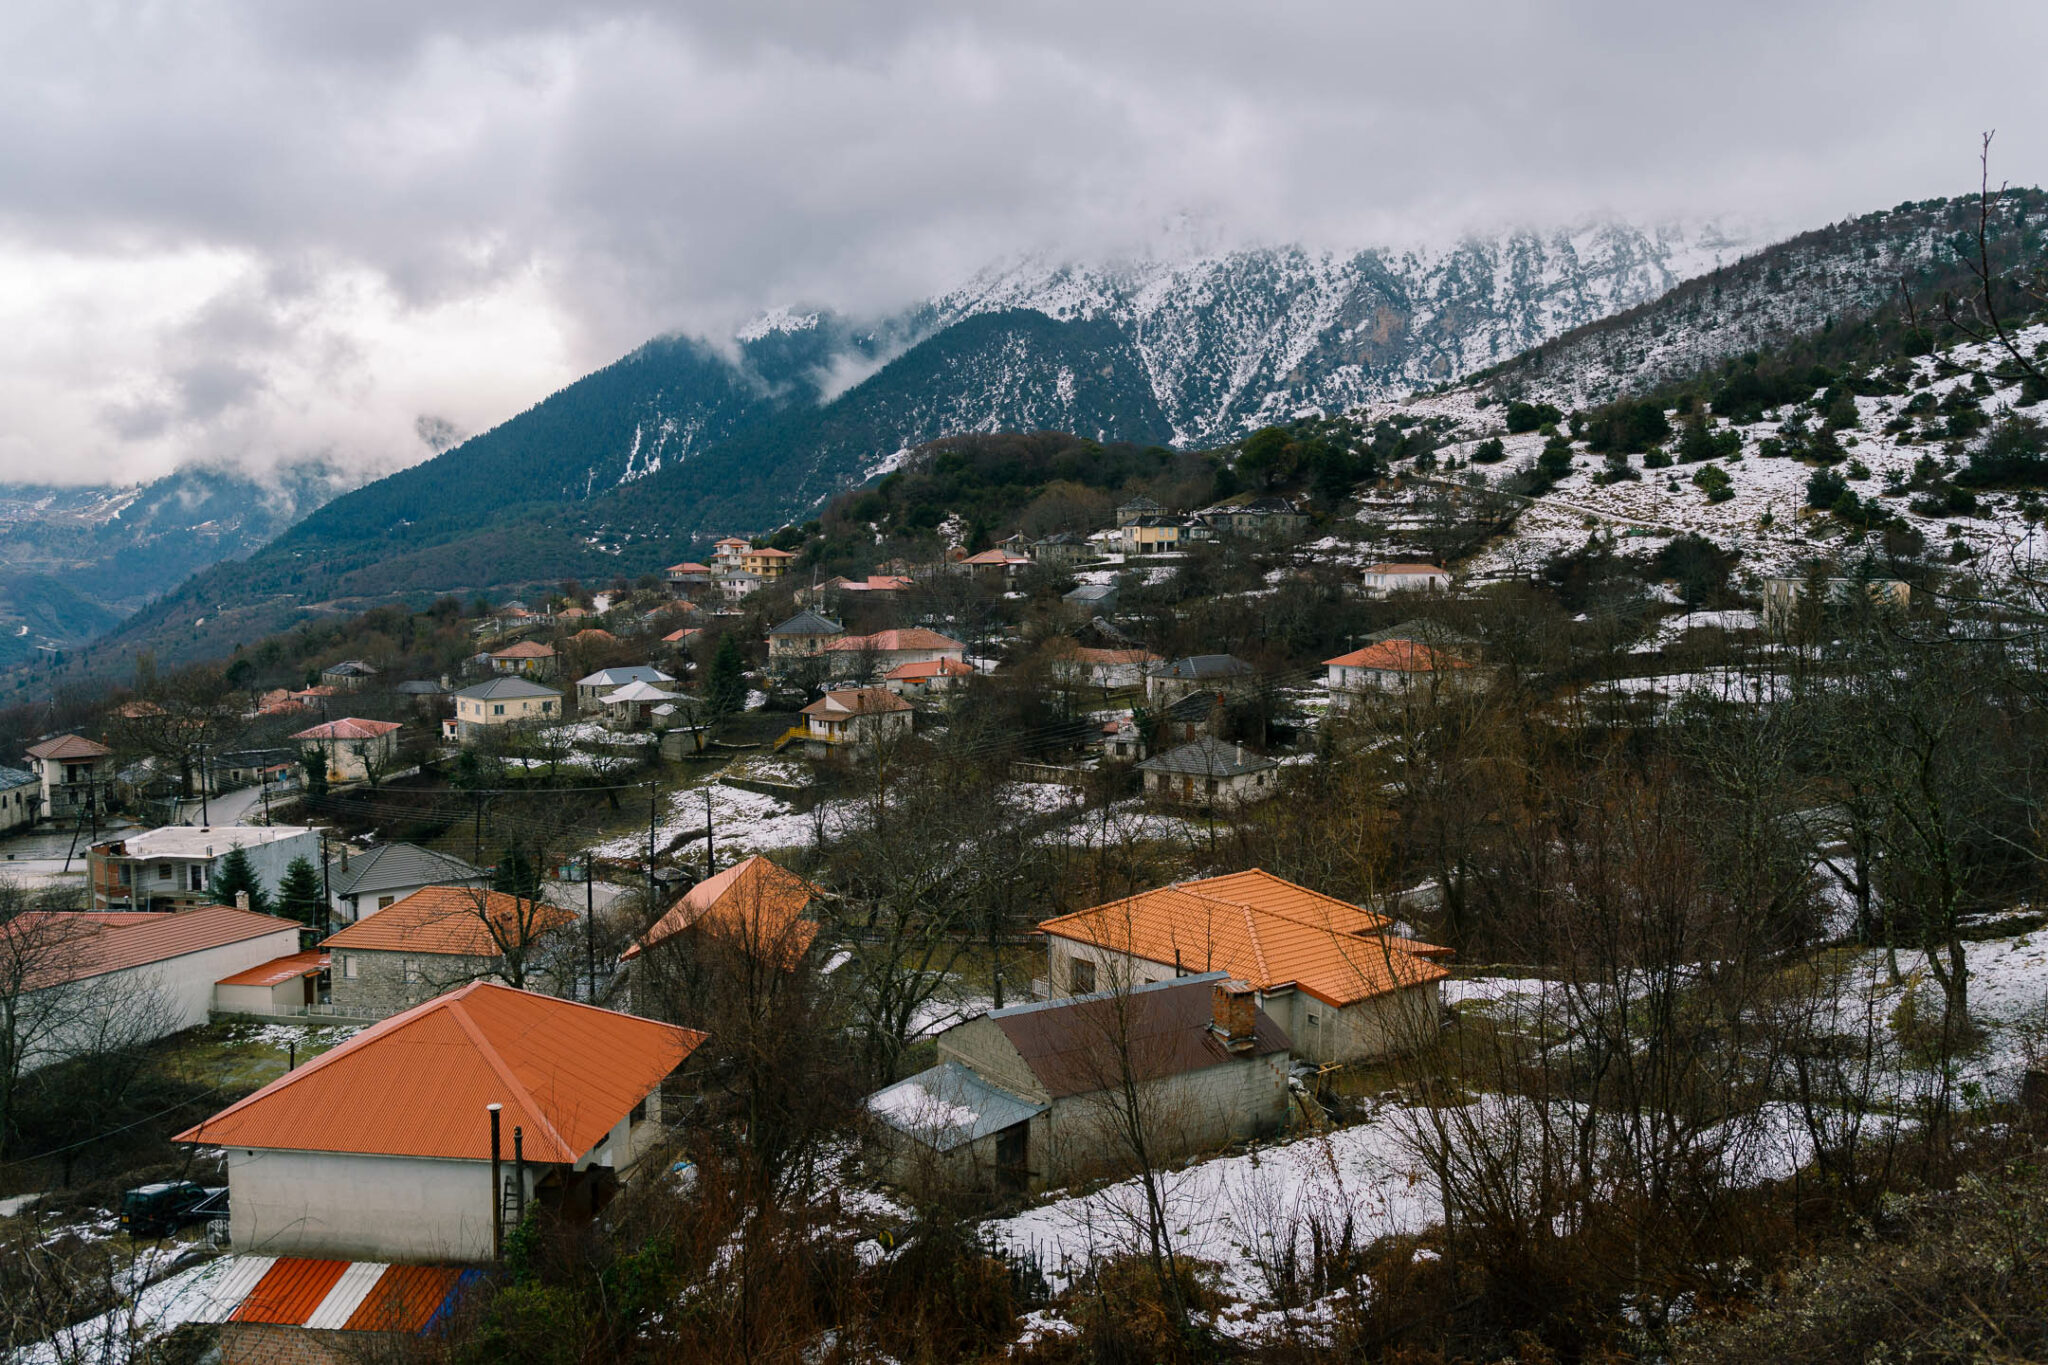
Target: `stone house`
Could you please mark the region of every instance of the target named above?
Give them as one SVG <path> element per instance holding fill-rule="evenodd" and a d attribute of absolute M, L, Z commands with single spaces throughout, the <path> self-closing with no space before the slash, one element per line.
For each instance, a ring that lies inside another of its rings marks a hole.
<path fill-rule="evenodd" d="M 349 659 L 330 665 L 320 671 L 320 681 L 343 692 L 355 692 L 373 686 L 379 675 L 379 670 L 361 660 Z"/>
<path fill-rule="evenodd" d="M 1316 1064 L 1366 1062 L 1406 1050 L 1434 1036 L 1441 1019 L 1440 982 L 1451 974 L 1443 964 L 1451 950 L 1403 937 L 1389 918 L 1254 869 L 1243 872 L 1173 884 L 1040 923 L 1049 952 L 1044 994 L 1058 997 L 1218 970 L 1251 984 L 1260 1005 L 1286 1030 L 1298 1057 Z"/>
<path fill-rule="evenodd" d="M 883 686 L 898 697 L 921 698 L 950 692 L 976 673 L 971 666 L 959 661 L 944 659 L 930 662 L 907 663 L 896 666 L 884 675 Z"/>
<path fill-rule="evenodd" d="M 391 1262 L 489 1262 L 509 1220 L 531 1203 L 572 1216 L 593 1217 L 629 1170 L 662 1138 L 659 1088 L 705 1039 L 700 1032 L 480 981 L 381 1022 L 177 1136 L 176 1141 L 225 1150 L 228 1169 L 231 1241 L 239 1249 L 281 1255 Z"/>
<path fill-rule="evenodd" d="M 1173 1162 L 1280 1129 L 1288 1115 L 1288 1037 L 1246 984 L 1215 971 L 1077 997 L 1015 1006 L 979 1014 L 938 1035 L 938 1065 L 869 1096 L 871 1159 L 892 1182 L 908 1187 L 1033 1191 L 1124 1170 L 1132 1163 L 1123 1138 L 1133 1119 L 1143 1124 L 1154 1160 Z"/>
<path fill-rule="evenodd" d="M 290 738 L 304 750 L 318 750 L 323 757 L 328 779 L 335 782 L 365 780 L 374 772 L 380 775 L 395 765 L 400 728 L 397 722 L 356 718 L 343 718 L 294 733 Z"/>
<path fill-rule="evenodd" d="M 1116 525 L 1121 528 L 1141 518 L 1162 515 L 1168 510 L 1160 504 L 1146 496 L 1138 495 L 1115 509 Z"/>
<path fill-rule="evenodd" d="M 813 610 L 806 609 L 772 627 L 766 635 L 770 668 L 779 671 L 803 660 L 823 657 L 831 643 L 846 636 L 843 625 Z"/>
<path fill-rule="evenodd" d="M 580 678 L 575 682 L 575 699 L 578 712 L 586 714 L 601 709 L 605 698 L 619 689 L 633 683 L 645 683 L 660 687 L 675 681 L 672 676 L 650 665 L 605 668 Z"/>
<path fill-rule="evenodd" d="M 24 770 L 0 766 L 0 835 L 33 824 L 39 816 L 41 804 L 39 782 L 34 774 Z"/>
<path fill-rule="evenodd" d="M 320 947 L 332 955 L 331 1000 L 341 1013 L 371 1018 L 391 1014 L 473 981 L 503 978 L 515 957 L 522 958 L 527 981 L 557 981 L 577 965 L 565 959 L 566 945 L 555 937 L 577 919 L 572 911 L 543 902 L 483 888 L 435 885 L 423 888 L 329 936 Z"/>
<path fill-rule="evenodd" d="M 1249 497 L 1202 509 L 1194 515 L 1196 519 L 1213 532 L 1267 540 L 1289 540 L 1302 533 L 1309 521 L 1308 515 L 1287 498 L 1275 496 Z"/>
<path fill-rule="evenodd" d="M 712 590 L 714 570 L 709 566 L 692 560 L 669 566 L 663 574 L 669 590 L 675 598 L 688 601 L 696 601 Z"/>
<path fill-rule="evenodd" d="M 1141 648 L 1100 648 L 1084 646 L 1065 636 L 1048 644 L 1052 675 L 1062 683 L 1108 689 L 1134 688 L 1142 684 L 1148 670 L 1166 662 L 1159 656 Z"/>
<path fill-rule="evenodd" d="M 1146 759 L 1138 764 L 1147 796 L 1179 804 L 1236 808 L 1278 793 L 1278 762 L 1246 750 L 1242 744 L 1227 743 L 1212 736 L 1205 736 Z"/>
<path fill-rule="evenodd" d="M 1155 666 L 1148 670 L 1145 681 L 1147 701 L 1155 706 L 1166 706 L 1193 691 L 1225 692 L 1235 695 L 1255 690 L 1258 675 L 1251 665 L 1228 654 L 1206 654 L 1180 658 L 1170 664 Z"/>

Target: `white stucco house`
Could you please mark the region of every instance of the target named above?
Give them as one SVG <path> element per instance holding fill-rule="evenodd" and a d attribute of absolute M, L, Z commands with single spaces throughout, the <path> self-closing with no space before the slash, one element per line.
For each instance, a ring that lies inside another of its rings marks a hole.
<path fill-rule="evenodd" d="M 400 1261 L 484 1262 L 491 1259 L 501 1212 L 523 1200 L 574 1212 L 600 1208 L 618 1180 L 661 1136 L 659 1086 L 705 1039 L 700 1032 L 481 981 L 386 1020 L 176 1137 L 178 1141 L 225 1149 L 229 1173 L 231 1242 L 238 1253 Z M 492 1188 L 494 1106 L 503 1188 Z"/>
<path fill-rule="evenodd" d="M 1447 591 L 1451 586 L 1452 579 L 1448 571 L 1436 565 L 1409 563 L 1377 563 L 1362 570 L 1361 584 L 1366 592 L 1382 596 L 1405 591 Z"/>

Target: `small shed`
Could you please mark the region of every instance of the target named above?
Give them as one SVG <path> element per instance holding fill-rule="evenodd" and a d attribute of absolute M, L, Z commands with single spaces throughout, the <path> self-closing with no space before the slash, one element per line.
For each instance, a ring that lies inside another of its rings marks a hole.
<path fill-rule="evenodd" d="M 214 1007 L 218 1012 L 266 1015 L 296 1015 L 306 1013 L 306 1007 L 322 1002 L 323 982 L 331 965 L 331 955 L 315 950 L 285 955 L 215 982 Z"/>

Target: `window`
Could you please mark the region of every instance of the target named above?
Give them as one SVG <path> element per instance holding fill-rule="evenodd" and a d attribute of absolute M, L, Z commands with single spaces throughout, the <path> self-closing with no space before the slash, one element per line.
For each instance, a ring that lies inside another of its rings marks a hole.
<path fill-rule="evenodd" d="M 377 903 L 377 909 L 381 910 L 389 907 L 395 903 L 395 896 L 391 895 L 379 896 Z"/>
<path fill-rule="evenodd" d="M 1077 993 L 1090 993 L 1096 989 L 1096 979 L 1095 964 L 1078 958 L 1072 958 L 1070 962 L 1069 978 L 1071 988 Z"/>
<path fill-rule="evenodd" d="M 492 715 L 501 716 L 505 714 L 505 709 L 503 704 L 493 704 L 492 711 Z"/>
<path fill-rule="evenodd" d="M 166 862 L 157 864 L 156 880 L 167 882 L 172 880 L 172 865 Z"/>
<path fill-rule="evenodd" d="M 344 955 L 342 961 L 344 979 L 356 979 L 358 975 L 358 958 L 354 955 Z"/>
<path fill-rule="evenodd" d="M 644 1098 L 633 1106 L 630 1115 L 630 1122 L 637 1123 L 645 1121 L 648 1115 L 649 1106 L 648 1099 Z"/>
<path fill-rule="evenodd" d="M 126 886 L 131 885 L 131 870 L 128 864 L 120 864 L 117 869 L 119 885 Z"/>
<path fill-rule="evenodd" d="M 206 880 L 205 874 L 206 870 L 204 865 L 195 863 L 189 866 L 188 875 L 188 889 L 195 892 L 205 890 Z"/>
<path fill-rule="evenodd" d="M 543 714 L 548 714 L 552 712 L 553 703 L 552 700 L 543 700 L 541 703 L 541 710 Z"/>
<path fill-rule="evenodd" d="M 407 958 L 403 963 L 403 979 L 407 985 L 418 984 L 421 980 L 421 974 L 419 966 L 416 962 Z"/>

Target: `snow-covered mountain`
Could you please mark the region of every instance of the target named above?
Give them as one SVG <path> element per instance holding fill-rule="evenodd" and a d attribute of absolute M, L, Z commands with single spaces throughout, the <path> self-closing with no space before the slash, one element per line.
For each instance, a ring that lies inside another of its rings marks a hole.
<path fill-rule="evenodd" d="M 1081 265 L 1036 258 L 989 269 L 895 323 L 900 331 L 931 333 L 978 315 L 1028 309 L 1060 321 L 1107 322 L 1124 333 L 1175 444 L 1219 440 L 1307 410 L 1335 411 L 1461 378 L 1582 325 L 1655 299 L 1688 278 L 1736 261 L 1752 240 L 1718 225 L 1645 227 L 1606 220 L 1548 234 L 1525 230 L 1467 238 L 1453 245 L 1334 253 L 1289 246 L 1117 264 Z"/>

